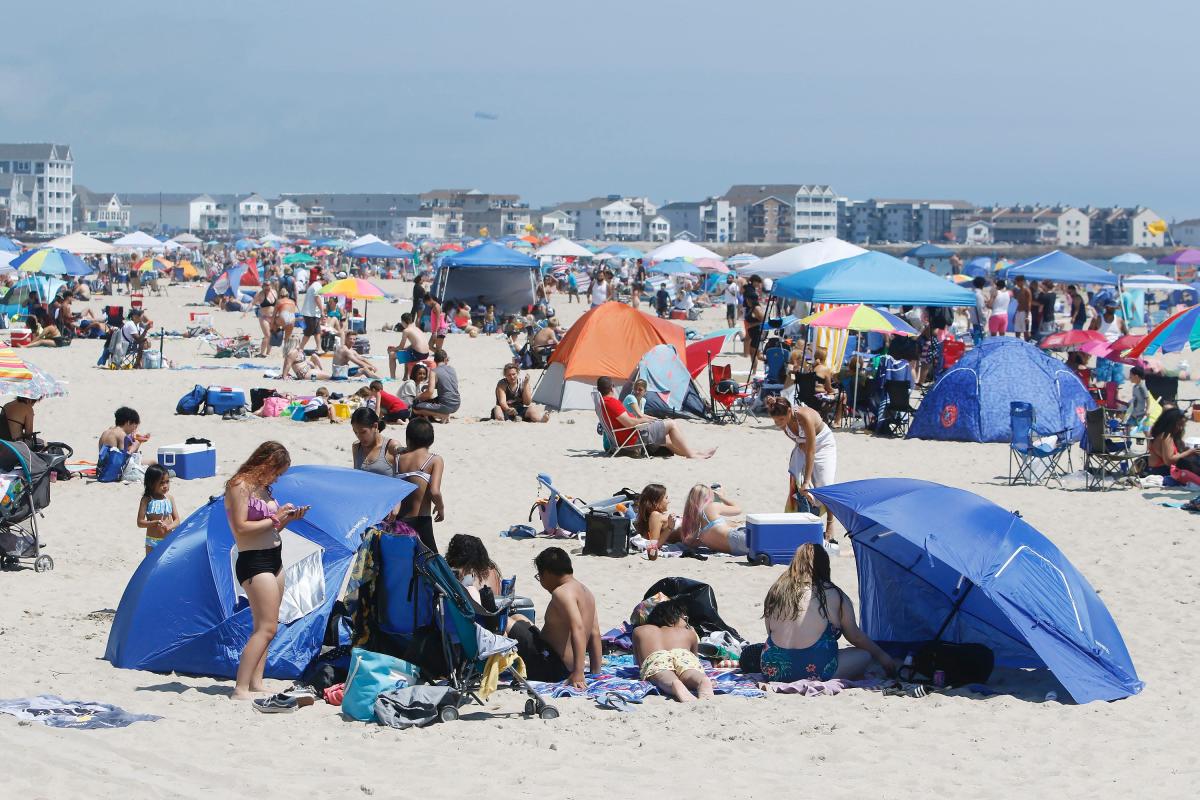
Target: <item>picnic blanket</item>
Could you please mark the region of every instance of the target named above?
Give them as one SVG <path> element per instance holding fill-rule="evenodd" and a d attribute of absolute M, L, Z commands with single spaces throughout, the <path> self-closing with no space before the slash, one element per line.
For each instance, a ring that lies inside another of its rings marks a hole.
<path fill-rule="evenodd" d="M 11 715 L 20 720 L 31 721 L 57 728 L 95 729 L 125 727 L 137 721 L 155 721 L 162 718 L 155 715 L 133 714 L 113 705 L 91 701 L 65 700 L 55 695 L 41 695 L 30 698 L 0 699 L 0 713 Z"/>
<path fill-rule="evenodd" d="M 551 698 L 582 697 L 597 700 L 610 692 L 615 692 L 632 701 L 639 701 L 651 694 L 661 694 L 653 684 L 640 680 L 638 667 L 633 656 L 629 654 L 607 655 L 604 660 L 604 670 L 600 675 L 586 677 L 587 688 L 582 690 L 571 687 L 566 681 L 553 683 L 529 681 L 530 686 L 540 694 Z M 714 694 L 756 698 L 766 696 L 752 679 L 734 670 L 712 668 L 704 660 L 705 671 L 713 685 Z"/>

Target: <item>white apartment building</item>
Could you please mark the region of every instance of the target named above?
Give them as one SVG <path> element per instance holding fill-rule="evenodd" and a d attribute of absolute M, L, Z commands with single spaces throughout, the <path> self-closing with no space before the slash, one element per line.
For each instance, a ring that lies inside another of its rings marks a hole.
<path fill-rule="evenodd" d="M 1053 220 L 1056 225 L 1057 233 L 1057 245 L 1062 246 L 1087 246 L 1090 242 L 1090 224 L 1088 214 L 1081 209 L 1070 207 L 1061 207 L 1053 209 Z"/>
<path fill-rule="evenodd" d="M 633 204 L 615 195 L 576 203 L 564 203 L 555 210 L 564 211 L 570 215 L 575 224 L 576 237 L 587 239 L 622 241 L 634 241 L 643 239 L 643 225 L 641 213 Z"/>
<path fill-rule="evenodd" d="M 231 213 L 228 203 L 221 202 L 206 193 L 192 199 L 188 204 L 188 230 L 201 235 L 223 233 L 228 233 L 231 229 Z"/>
<path fill-rule="evenodd" d="M 81 185 L 76 185 L 75 191 L 73 218 L 74 227 L 79 230 L 98 231 L 124 231 L 130 228 L 131 210 L 115 193 L 103 192 L 93 192 Z"/>
<path fill-rule="evenodd" d="M 0 174 L 19 175 L 23 177 L 23 189 L 31 198 L 38 230 L 58 234 L 70 233 L 73 229 L 73 202 L 74 198 L 73 157 L 69 145 L 46 143 L 19 143 L 15 144 L 0 144 Z"/>
<path fill-rule="evenodd" d="M 1200 246 L 1200 218 L 1196 218 L 1170 224 L 1170 231 L 1171 237 L 1175 245 L 1192 247 Z"/>
<path fill-rule="evenodd" d="M 800 185 L 795 192 L 793 241 L 800 243 L 836 236 L 838 227 L 838 197 L 829 185 Z"/>
<path fill-rule="evenodd" d="M 576 229 L 574 219 L 568 212 L 560 210 L 553 210 L 542 214 L 539 227 L 541 233 L 555 238 L 560 237 L 571 239 L 575 238 Z"/>
<path fill-rule="evenodd" d="M 298 203 L 289 199 L 284 199 L 275 203 L 271 207 L 271 230 L 278 234 L 289 237 L 302 237 L 308 235 L 307 213 Z"/>
<path fill-rule="evenodd" d="M 270 233 L 271 214 L 268 202 L 260 194 L 252 193 L 237 200 L 235 205 L 237 218 L 232 227 L 246 236 L 257 237 Z"/>
<path fill-rule="evenodd" d="M 670 239 L 670 235 L 671 227 L 670 223 L 664 216 L 656 214 L 657 215 L 643 217 L 643 235 L 647 241 L 658 242 L 664 242 Z"/>
<path fill-rule="evenodd" d="M 37 229 L 36 210 L 32 198 L 25 187 L 25 176 L 0 173 L 0 230 L 33 230 Z"/>

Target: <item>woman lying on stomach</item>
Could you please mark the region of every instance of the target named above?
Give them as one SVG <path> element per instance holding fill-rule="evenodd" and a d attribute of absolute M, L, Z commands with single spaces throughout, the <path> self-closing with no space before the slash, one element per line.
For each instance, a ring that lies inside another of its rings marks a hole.
<path fill-rule="evenodd" d="M 763 615 L 769 638 L 761 657 L 761 671 L 770 681 L 788 683 L 802 679 L 826 681 L 832 678 L 860 678 L 874 659 L 890 674 L 895 673 L 896 663 L 857 627 L 852 601 L 831 581 L 829 557 L 824 548 L 810 543 L 799 546 L 788 568 L 774 583 L 766 596 Z M 854 647 L 838 649 L 837 639 L 843 635 Z"/>

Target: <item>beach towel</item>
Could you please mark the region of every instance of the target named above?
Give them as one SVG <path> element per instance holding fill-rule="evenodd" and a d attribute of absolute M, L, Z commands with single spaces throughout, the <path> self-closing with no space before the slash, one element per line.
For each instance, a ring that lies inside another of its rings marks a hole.
<path fill-rule="evenodd" d="M 586 689 L 575 689 L 566 681 L 552 683 L 529 681 L 530 686 L 541 695 L 552 698 L 583 697 L 594 700 L 602 699 L 606 692 L 615 692 L 631 701 L 643 700 L 648 694 L 661 694 L 652 683 L 640 680 L 639 668 L 633 655 L 629 654 L 605 655 L 603 670 L 600 674 L 586 677 Z M 734 670 L 715 670 L 703 662 L 715 694 L 757 698 L 766 695 L 752 678 Z"/>
<path fill-rule="evenodd" d="M 37 722 L 50 727 L 84 729 L 121 728 L 140 721 L 155 721 L 162 718 L 155 715 L 129 713 L 118 707 L 108 704 L 90 701 L 66 700 L 54 695 L 41 695 L 30 698 L 0 699 L 0 712 L 23 720 Z"/>
<path fill-rule="evenodd" d="M 766 683 L 771 692 L 789 694 L 796 694 L 807 697 L 816 696 L 830 696 L 839 694 L 847 690 L 856 688 L 869 689 L 880 689 L 885 682 L 875 679 L 863 680 L 859 681 L 844 679 L 833 679 L 826 681 L 803 679 L 788 683 L 774 682 Z"/>

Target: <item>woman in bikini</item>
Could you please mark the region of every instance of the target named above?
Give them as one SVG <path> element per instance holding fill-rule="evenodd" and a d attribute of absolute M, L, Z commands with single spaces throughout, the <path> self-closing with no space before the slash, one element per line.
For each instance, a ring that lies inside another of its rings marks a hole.
<path fill-rule="evenodd" d="M 272 329 L 275 318 L 275 306 L 279 298 L 278 287 L 272 280 L 268 280 L 260 289 L 251 302 L 255 306 L 260 328 L 263 334 L 263 338 L 258 355 L 262 357 L 269 356 L 271 348 Z"/>
<path fill-rule="evenodd" d="M 1183 436 L 1186 426 L 1187 418 L 1179 408 L 1165 408 L 1151 428 L 1148 448 L 1150 474 L 1170 478 L 1182 485 L 1200 485 L 1200 475 L 1191 469 L 1200 449 L 1183 447 Z"/>
<path fill-rule="evenodd" d="M 892 675 L 896 669 L 894 660 L 860 630 L 855 620 L 853 604 L 843 591 L 831 582 L 829 556 L 824 548 L 806 542 L 798 548 L 787 570 L 775 582 L 766 595 L 763 614 L 768 636 L 761 658 L 761 672 L 772 682 L 788 683 L 799 680 L 827 681 L 833 678 L 857 678 L 862 676 L 873 659 Z M 838 649 L 837 639 L 843 635 L 854 647 Z"/>
<path fill-rule="evenodd" d="M 239 468 L 226 485 L 224 503 L 228 520 L 238 551 L 235 567 L 236 580 L 245 591 L 252 614 L 252 632 L 240 656 L 233 699 L 252 699 L 255 693 L 265 692 L 263 677 L 269 646 L 275 635 L 284 587 L 281 531 L 291 523 L 304 517 L 309 507 L 295 507 L 290 503 L 280 506 L 271 496 L 271 487 L 291 465 L 290 454 L 279 442 L 268 441 L 261 444 Z"/>
<path fill-rule="evenodd" d="M 365 407 L 359 407 L 351 417 L 351 426 L 356 439 L 352 447 L 353 468 L 359 470 L 389 477 L 396 475 L 396 458 L 402 449 L 399 441 L 383 435 L 386 425 L 379 417 L 375 410 Z"/>
<path fill-rule="evenodd" d="M 433 530 L 433 521 L 444 521 L 444 504 L 441 492 L 441 482 L 445 463 L 441 457 L 429 451 L 435 439 L 433 425 L 427 418 L 416 418 L 406 425 L 406 448 L 395 457 L 396 478 L 409 481 L 417 488 L 405 498 L 399 515 L 400 519 L 414 529 L 425 546 L 434 552 L 438 552 Z"/>
<path fill-rule="evenodd" d="M 713 551 L 741 555 L 748 554 L 747 532 L 745 528 L 733 525 L 728 518 L 741 515 L 742 509 L 710 486 L 697 484 L 690 490 L 686 500 L 679 531 L 682 543 L 689 548 L 704 546 Z"/>
<path fill-rule="evenodd" d="M 656 482 L 645 485 L 639 496 L 637 504 L 637 514 L 634 526 L 634 532 L 646 540 L 648 559 L 655 560 L 661 547 L 673 541 L 678 541 L 679 536 L 676 530 L 675 517 L 669 513 L 669 500 L 665 486 Z"/>
<path fill-rule="evenodd" d="M 774 424 L 794 443 L 789 465 L 789 488 L 785 511 L 794 511 L 797 506 L 796 495 L 801 495 L 811 503 L 815 502 L 809 492 L 811 488 L 829 485 L 835 481 L 837 454 L 836 443 L 832 431 L 815 410 L 803 405 L 794 406 L 783 397 L 771 396 L 766 399 L 766 406 Z M 827 512 L 826 539 L 831 539 L 833 517 Z"/>

